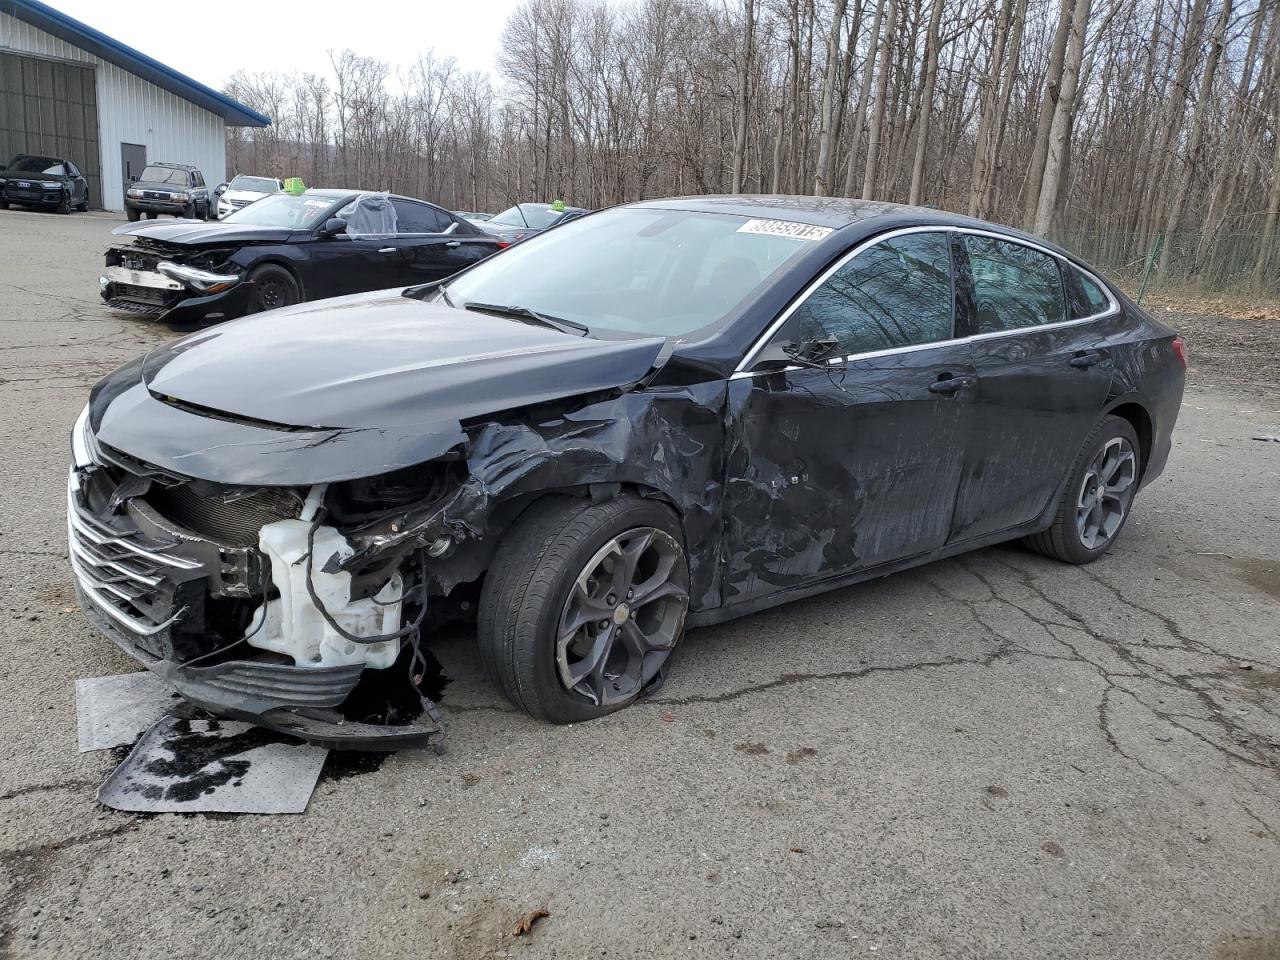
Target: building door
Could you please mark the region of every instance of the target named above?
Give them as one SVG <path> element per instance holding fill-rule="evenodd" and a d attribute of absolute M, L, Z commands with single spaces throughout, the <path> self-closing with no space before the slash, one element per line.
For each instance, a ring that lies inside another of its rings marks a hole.
<path fill-rule="evenodd" d="M 132 184 L 140 177 L 146 165 L 146 146 L 137 144 L 121 143 L 121 168 L 123 179 L 123 197 Z"/>
<path fill-rule="evenodd" d="M 0 164 L 8 163 L 18 153 L 55 156 L 69 160 L 77 166 L 88 181 L 90 206 L 101 207 L 103 202 L 95 77 L 94 68 L 0 51 Z"/>

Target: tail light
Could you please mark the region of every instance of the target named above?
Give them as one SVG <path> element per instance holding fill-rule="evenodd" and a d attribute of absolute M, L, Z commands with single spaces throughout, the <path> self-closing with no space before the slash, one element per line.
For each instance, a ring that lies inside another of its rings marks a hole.
<path fill-rule="evenodd" d="M 512 245 L 506 241 L 498 240 L 496 244 L 498 249 L 504 249 Z"/>
<path fill-rule="evenodd" d="M 1173 351 L 1181 363 L 1184 370 L 1187 368 L 1187 357 L 1185 344 L 1181 337 L 1175 337 L 1172 342 L 1172 347 Z"/>

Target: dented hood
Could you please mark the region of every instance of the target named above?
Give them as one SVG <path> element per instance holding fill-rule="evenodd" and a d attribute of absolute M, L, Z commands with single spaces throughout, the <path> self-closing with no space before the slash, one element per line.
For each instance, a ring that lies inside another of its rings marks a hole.
<path fill-rule="evenodd" d="M 389 291 L 311 303 L 218 326 L 153 350 L 144 361 L 143 376 L 150 392 L 188 404 L 259 421 L 309 428 L 382 428 L 461 420 L 557 398 L 630 385 L 648 373 L 665 341 L 661 338 L 621 341 L 595 340 L 487 314 L 428 304 Z"/>
<path fill-rule="evenodd" d="M 102 443 L 152 464 L 186 475 L 227 484 L 300 485 L 369 476 L 424 462 L 464 442 L 463 421 L 546 401 L 630 386 L 651 371 L 665 340 L 597 341 L 489 315 L 431 305 L 388 291 L 314 303 L 234 321 L 165 345 L 109 375 L 92 391 L 90 422 Z"/>

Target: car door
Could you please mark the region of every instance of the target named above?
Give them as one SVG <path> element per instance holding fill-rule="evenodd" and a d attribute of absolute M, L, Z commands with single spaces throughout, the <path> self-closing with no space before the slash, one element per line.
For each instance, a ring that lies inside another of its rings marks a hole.
<path fill-rule="evenodd" d="M 936 550 L 947 540 L 963 456 L 973 375 L 968 343 L 955 338 L 956 295 L 950 241 L 946 231 L 913 229 L 896 232 L 855 250 L 826 272 L 786 315 L 760 352 L 748 357 L 729 385 L 728 457 L 725 502 L 725 604 L 733 604 Z M 788 357 L 809 343 L 809 358 L 821 353 L 821 342 L 833 343 L 832 357 L 818 360 Z"/>
<path fill-rule="evenodd" d="M 446 278 L 493 252 L 494 244 L 479 242 L 480 238 L 471 235 L 469 228 L 445 211 L 426 203 L 404 199 L 394 199 L 392 203 L 396 210 L 398 254 L 394 261 L 395 283 L 401 285 L 419 284 Z"/>
<path fill-rule="evenodd" d="M 977 384 L 973 392 L 973 431 L 957 499 L 952 540 L 957 543 L 987 537 L 1036 519 L 1048 508 L 1079 449 L 1098 418 L 1109 391 L 1113 364 L 1097 326 L 1071 297 L 1062 270 L 1073 268 L 1051 253 L 1024 242 L 991 234 L 963 231 L 957 234 L 959 279 L 972 298 L 973 310 L 968 316 Z"/>

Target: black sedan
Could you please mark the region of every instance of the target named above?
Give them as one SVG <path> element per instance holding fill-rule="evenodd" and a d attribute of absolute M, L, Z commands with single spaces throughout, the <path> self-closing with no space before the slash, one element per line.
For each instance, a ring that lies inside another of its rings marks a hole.
<path fill-rule="evenodd" d="M 687 626 L 713 623 L 1012 538 L 1068 563 L 1087 564 L 1115 548 L 1138 491 L 1164 470 L 1183 391 L 1183 343 L 1082 262 L 1041 240 L 988 223 L 916 208 L 843 200 L 732 197 L 649 201 L 597 213 L 523 243 L 447 282 L 279 310 L 262 322 L 230 324 L 157 348 L 99 383 L 74 430 L 69 497 L 71 559 L 83 608 L 109 636 L 198 704 L 330 743 L 356 736 L 324 710 L 341 707 L 359 679 L 402 685 L 421 672 L 418 642 L 435 623 L 478 612 L 478 656 L 506 696 L 532 715 L 557 723 L 597 718 L 654 689 Z M 360 742 L 410 743 L 414 727 L 360 726 Z"/>
<path fill-rule="evenodd" d="M 562 203 L 520 203 L 486 219 L 478 224 L 483 230 L 509 243 L 514 243 L 551 228 L 578 218 L 590 212 L 583 208 L 566 206 Z"/>
<path fill-rule="evenodd" d="M 178 328 L 214 323 L 250 313 L 333 296 L 423 283 L 446 278 L 508 245 L 470 223 L 434 205 L 410 198 L 358 191 L 310 190 L 300 194 L 274 193 L 213 223 L 187 219 L 118 227 L 112 232 L 131 239 L 108 247 L 100 283 L 102 298 L 114 308 L 150 315 Z"/>
<path fill-rule="evenodd" d="M 66 215 L 73 209 L 83 212 L 89 210 L 89 193 L 88 182 L 74 163 L 68 159 L 42 155 L 29 155 L 19 154 L 6 167 L 0 168 L 0 209 L 6 209 L 12 204 L 54 210 Z"/>

